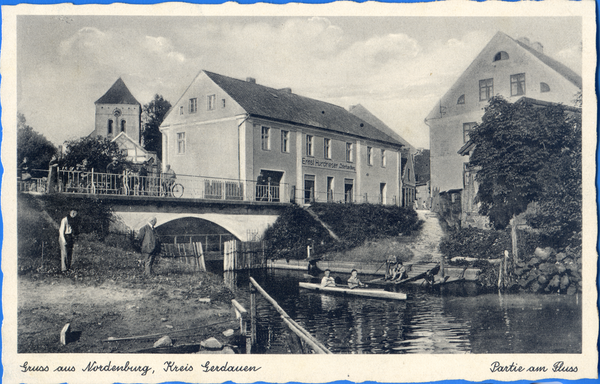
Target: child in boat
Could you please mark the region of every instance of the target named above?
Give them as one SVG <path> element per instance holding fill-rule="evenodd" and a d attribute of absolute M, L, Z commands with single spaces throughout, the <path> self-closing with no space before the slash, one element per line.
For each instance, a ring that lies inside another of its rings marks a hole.
<path fill-rule="evenodd" d="M 322 287 L 326 287 L 330 286 L 335 287 L 336 285 L 335 280 L 334 278 L 330 276 L 330 270 L 328 269 L 327 268 L 324 272 L 324 276 L 321 281 L 321 285 Z"/>
<path fill-rule="evenodd" d="M 407 277 L 406 269 L 403 265 L 402 261 L 398 261 L 398 263 L 394 269 L 393 272 L 392 279 L 390 280 L 401 280 Z"/>
<path fill-rule="evenodd" d="M 387 258 L 386 263 L 386 267 L 385 280 L 392 278 L 393 272 L 394 269 L 397 264 L 398 260 L 397 256 L 393 254 L 389 254 Z"/>
<path fill-rule="evenodd" d="M 351 272 L 351 276 L 348 280 L 348 287 L 352 289 L 358 287 L 363 287 L 365 286 L 359 279 L 357 275 L 358 275 L 358 271 L 355 269 L 354 268 Z"/>

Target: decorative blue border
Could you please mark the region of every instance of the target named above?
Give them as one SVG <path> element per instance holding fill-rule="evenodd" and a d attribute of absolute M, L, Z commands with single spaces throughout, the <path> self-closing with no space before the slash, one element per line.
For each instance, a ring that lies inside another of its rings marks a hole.
<path fill-rule="evenodd" d="M 545 379 L 534 382 L 536 383 L 561 384 L 595 384 L 600 383 L 600 379 L 563 380 L 549 379 Z M 58 4 L 63 3 L 66 1 L 54 0 L 31 0 L 27 1 L 9 0 L 0 0 L 0 5 L 15 5 L 24 3 L 31 4 Z M 334 1 L 328 0 L 263 0 L 262 3 L 281 4 L 293 3 L 320 4 L 332 3 Z M 83 4 L 111 4 L 117 2 L 109 0 L 69 0 L 68 2 L 78 5 Z M 120 0 L 119 3 L 132 4 L 153 4 L 164 3 L 167 1 L 151 0 Z M 523 380 L 510 382 L 504 381 L 487 380 L 479 383 L 492 384 L 532 384 L 532 382 Z M 437 0 L 379 0 L 379 2 L 388 3 L 408 3 L 433 2 Z M 188 0 L 187 3 L 206 4 L 223 4 L 227 0 Z M 432 384 L 463 384 L 478 383 L 464 380 L 447 380 L 432 382 Z M 0 215 L 0 249 L 2 249 L 4 223 Z M 598 98 L 598 90 L 600 86 L 598 66 L 596 67 L 596 95 Z M 241 4 L 252 4 L 257 3 L 257 0 L 236 0 Z M 596 49 L 598 53 L 600 36 L 597 27 L 596 34 Z M 595 183 L 597 190 L 600 189 L 600 179 L 597 172 Z M 598 28 L 598 8 L 600 0 L 595 0 L 596 6 L 596 20 Z M 0 269 L 0 299 L 2 286 L 3 274 Z M 336 381 L 335 384 L 353 384 L 353 382 L 347 381 Z M 4 168 L 0 161 L 0 179 L 4 174 Z M 600 160 L 600 151 L 597 150 L 596 157 L 596 165 Z M 597 193 L 597 207 L 600 207 L 600 194 Z M 3 138 L 3 130 L 0 125 L 0 143 Z M 2 377 L 3 371 L 3 366 L 0 362 L 0 377 Z M 369 0 L 354 0 L 354 2 L 361 3 Z M 0 321 L 4 320 L 3 313 L 0 311 Z M 515 2 L 521 0 L 501 0 L 507 2 Z M 600 253 L 600 240 L 597 244 L 597 249 Z M 600 281 L 597 280 L 597 287 L 600 292 Z M 0 41 L 2 37 L 1 32 L 1 18 L 0 21 Z M 600 294 L 597 302 L 600 309 Z M 374 384 L 377 382 L 363 382 L 366 384 Z M 255 384 L 268 384 L 260 381 Z M 487 0 L 474 0 L 472 1 L 482 2 Z M 599 361 L 598 371 L 600 374 L 600 359 Z M 184 383 L 182 382 L 164 382 L 167 383 Z M 303 383 L 291 382 L 291 384 L 301 384 Z M 230 381 L 224 384 L 235 384 Z M 597 270 L 600 272 L 600 263 Z M 2 346 L 0 342 L 0 355 Z M 598 348 L 600 351 L 600 343 L 598 343 Z M 0 75 L 0 87 L 2 79 Z M 0 116 L 2 111 L 0 104 Z M 600 217 L 597 210 L 597 217 Z M 1 194 L 1 184 L 0 186 L 0 196 Z"/>

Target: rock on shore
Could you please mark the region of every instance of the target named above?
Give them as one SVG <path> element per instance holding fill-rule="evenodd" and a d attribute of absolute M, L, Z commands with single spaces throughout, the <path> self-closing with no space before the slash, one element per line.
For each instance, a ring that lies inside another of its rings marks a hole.
<path fill-rule="evenodd" d="M 517 286 L 522 290 L 533 292 L 548 293 L 559 293 L 572 295 L 581 291 L 582 286 L 581 271 L 582 262 L 580 253 L 576 254 L 568 254 L 564 252 L 557 253 L 553 248 L 537 248 L 532 256 L 516 263 L 513 284 Z"/>

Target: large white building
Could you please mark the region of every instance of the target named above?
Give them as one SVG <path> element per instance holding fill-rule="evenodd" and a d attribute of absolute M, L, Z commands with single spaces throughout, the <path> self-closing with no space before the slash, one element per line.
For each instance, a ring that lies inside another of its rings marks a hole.
<path fill-rule="evenodd" d="M 363 202 L 402 205 L 402 190 L 401 157 L 402 143 L 341 107 L 295 94 L 290 88 L 277 89 L 257 84 L 254 78 L 241 80 L 202 70 L 172 108 L 160 127 L 163 137 L 163 164 L 169 164 L 178 175 L 198 175 L 232 180 L 223 182 L 227 189 L 245 188 L 244 195 L 248 198 L 248 189 L 256 187 L 257 199 L 261 185 L 280 187 L 273 201 L 293 201 L 302 205 L 313 201 L 346 202 Z M 205 187 L 185 188 L 187 194 L 200 196 L 215 187 L 208 180 Z M 252 182 L 238 186 L 231 184 L 237 181 Z"/>
<path fill-rule="evenodd" d="M 512 102 L 524 97 L 545 101 L 572 105 L 577 93 L 581 90 L 582 82 L 581 76 L 566 66 L 544 54 L 542 44 L 538 42 L 531 42 L 526 38 L 516 40 L 499 31 L 433 108 L 425 120 L 430 129 L 430 143 L 431 191 L 449 194 L 452 200 L 461 195 L 469 172 L 466 167 L 469 158 L 458 153 L 463 146 L 468 142 L 470 130 L 479 123 L 490 98 L 496 95 L 500 95 Z M 461 223 L 468 225 L 471 216 L 476 216 L 478 206 L 469 201 L 462 201 Z"/>

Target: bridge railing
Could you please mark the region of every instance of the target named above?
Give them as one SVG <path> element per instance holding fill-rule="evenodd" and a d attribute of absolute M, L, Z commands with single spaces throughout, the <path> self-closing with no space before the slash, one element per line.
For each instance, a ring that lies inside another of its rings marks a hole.
<path fill-rule="evenodd" d="M 56 191 L 66 193 L 78 193 L 100 195 L 149 196 L 160 197 L 178 197 L 195 199 L 274 202 L 281 202 L 286 203 L 290 201 L 288 184 L 260 184 L 255 181 L 204 177 L 200 176 L 178 175 L 174 178 L 155 176 L 140 176 L 136 174 L 125 172 L 121 174 L 101 173 L 90 171 L 68 170 L 59 170 L 57 175 L 58 185 Z"/>

